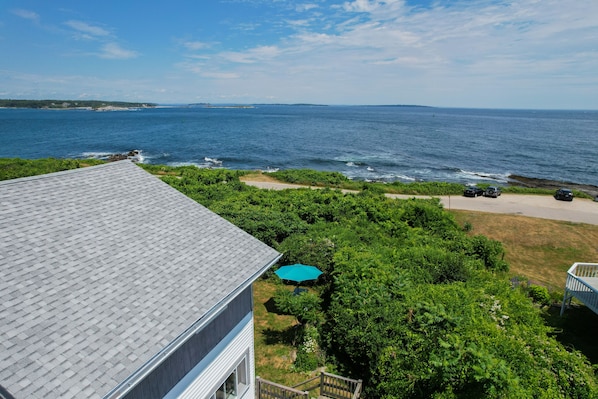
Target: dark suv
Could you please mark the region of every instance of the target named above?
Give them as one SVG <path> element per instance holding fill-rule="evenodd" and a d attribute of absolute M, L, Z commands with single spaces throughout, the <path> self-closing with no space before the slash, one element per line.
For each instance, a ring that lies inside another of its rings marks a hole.
<path fill-rule="evenodd" d="M 484 190 L 476 186 L 467 186 L 464 191 L 464 193 L 463 195 L 467 197 L 475 197 L 483 195 L 484 191 Z"/>
<path fill-rule="evenodd" d="M 491 197 L 496 198 L 501 195 L 501 189 L 498 187 L 494 186 L 490 186 L 485 190 L 484 195 L 486 197 Z"/>
<path fill-rule="evenodd" d="M 573 199 L 573 194 L 571 190 L 569 189 L 564 188 L 560 188 L 555 192 L 554 197 L 554 198 L 558 200 L 568 201 L 572 201 Z"/>

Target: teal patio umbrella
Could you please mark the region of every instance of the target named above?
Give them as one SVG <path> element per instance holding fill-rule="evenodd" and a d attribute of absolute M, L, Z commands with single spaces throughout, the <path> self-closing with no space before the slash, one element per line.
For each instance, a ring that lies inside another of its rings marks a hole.
<path fill-rule="evenodd" d="M 299 284 L 305 281 L 316 280 L 323 272 L 316 267 L 307 265 L 299 264 L 289 265 L 280 267 L 275 273 L 281 279 L 295 282 Z"/>

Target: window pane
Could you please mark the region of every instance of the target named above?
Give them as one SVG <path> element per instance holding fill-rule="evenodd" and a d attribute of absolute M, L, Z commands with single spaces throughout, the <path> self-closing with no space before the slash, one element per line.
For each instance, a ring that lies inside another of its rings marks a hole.
<path fill-rule="evenodd" d="M 236 369 L 227 379 L 225 383 L 225 387 L 227 396 L 227 398 L 231 398 L 236 397 L 237 393 L 236 386 Z"/>
<path fill-rule="evenodd" d="M 216 399 L 226 399 L 225 388 L 225 384 L 222 384 L 218 389 L 216 392 Z"/>
<path fill-rule="evenodd" d="M 245 356 L 239 365 L 238 364 L 237 370 L 238 378 L 238 382 L 239 384 L 248 385 L 248 380 L 246 359 Z"/>

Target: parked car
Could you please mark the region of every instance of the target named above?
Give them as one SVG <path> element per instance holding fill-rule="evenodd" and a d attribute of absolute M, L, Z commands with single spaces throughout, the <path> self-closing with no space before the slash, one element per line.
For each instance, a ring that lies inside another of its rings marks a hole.
<path fill-rule="evenodd" d="M 467 197 L 475 197 L 483 195 L 484 191 L 483 189 L 476 186 L 467 186 L 464 191 L 463 195 Z"/>
<path fill-rule="evenodd" d="M 501 195 L 501 190 L 499 187 L 495 186 L 490 186 L 485 190 L 484 195 L 486 197 L 491 197 L 496 198 Z"/>
<path fill-rule="evenodd" d="M 568 201 L 572 201 L 573 199 L 573 194 L 571 190 L 566 188 L 561 188 L 556 191 L 554 195 L 555 199 L 559 200 Z"/>

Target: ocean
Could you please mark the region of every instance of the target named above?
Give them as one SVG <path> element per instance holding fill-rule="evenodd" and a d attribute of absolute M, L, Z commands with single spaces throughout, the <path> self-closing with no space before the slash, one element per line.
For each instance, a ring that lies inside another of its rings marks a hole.
<path fill-rule="evenodd" d="M 490 182 L 505 185 L 513 175 L 598 186 L 598 111 L 506 110 L 386 106 L 359 106 L 257 105 L 252 108 L 161 107 L 131 111 L 98 112 L 81 110 L 0 109 L 0 157 L 33 159 L 50 157 L 65 158 L 103 157 L 135 150 L 141 150 L 141 162 L 147 163 L 266 171 L 303 168 L 340 172 L 352 179 L 371 181 L 439 181 L 469 183 Z"/>

